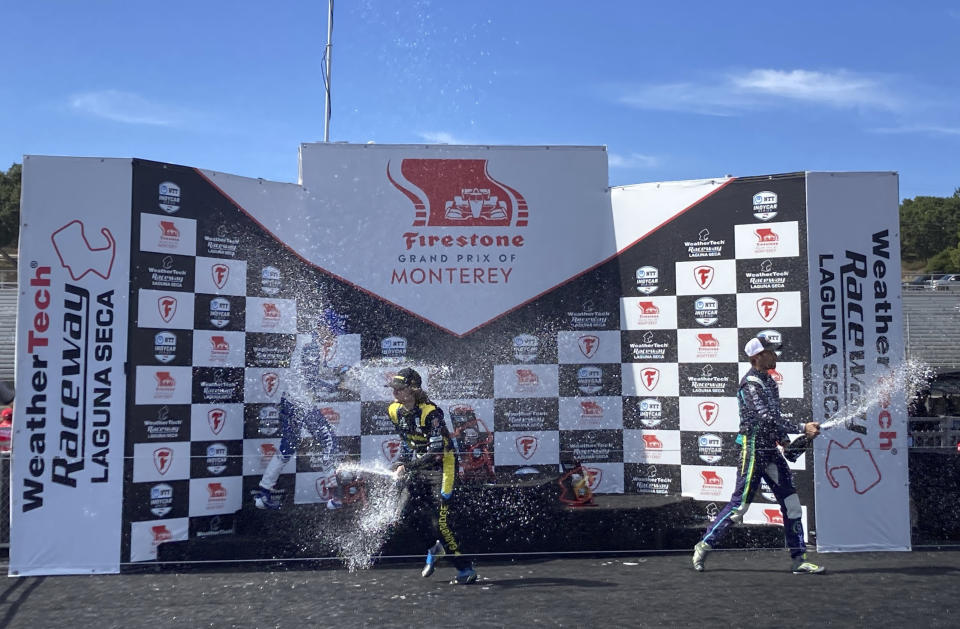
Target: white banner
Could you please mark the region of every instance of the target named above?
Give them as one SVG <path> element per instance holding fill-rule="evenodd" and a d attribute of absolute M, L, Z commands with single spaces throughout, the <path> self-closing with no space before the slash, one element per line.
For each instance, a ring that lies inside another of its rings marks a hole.
<path fill-rule="evenodd" d="M 119 572 L 126 391 L 124 365 L 127 344 L 131 183 L 131 161 L 27 156 L 24 160 L 20 252 L 15 425 L 11 490 L 10 575 L 101 573 Z"/>
<path fill-rule="evenodd" d="M 263 181 L 204 171 L 209 180 L 301 258 L 456 335 L 463 335 L 589 269 L 615 254 L 614 228 L 610 212 L 606 151 L 601 147 L 496 147 L 389 145 L 305 144 L 301 146 L 301 188 L 274 186 L 266 196 Z"/>
<path fill-rule="evenodd" d="M 812 395 L 813 420 L 822 421 L 855 408 L 850 429 L 835 428 L 815 440 L 815 483 L 817 543 L 819 551 L 910 550 L 910 538 L 906 402 L 901 387 L 895 395 L 878 395 L 878 382 L 904 361 L 899 258 L 898 182 L 896 173 L 807 173 L 807 187 Z"/>

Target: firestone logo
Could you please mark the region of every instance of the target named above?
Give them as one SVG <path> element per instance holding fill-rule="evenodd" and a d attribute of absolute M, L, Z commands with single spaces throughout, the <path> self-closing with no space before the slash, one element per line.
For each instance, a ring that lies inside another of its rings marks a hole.
<path fill-rule="evenodd" d="M 707 401 L 699 402 L 698 406 L 698 410 L 701 421 L 707 426 L 711 426 L 716 420 L 719 414 L 719 404 L 713 401 Z"/>
<path fill-rule="evenodd" d="M 529 369 L 516 369 L 517 385 L 524 388 L 532 388 L 539 385 L 539 378 L 535 372 Z"/>
<path fill-rule="evenodd" d="M 176 387 L 176 381 L 170 373 L 166 371 L 159 371 L 155 373 L 156 386 L 155 395 L 156 398 L 168 398 L 172 396 Z"/>
<path fill-rule="evenodd" d="M 225 424 L 227 415 L 223 408 L 211 408 L 207 414 L 208 424 L 212 433 L 215 435 L 219 435 Z"/>
<path fill-rule="evenodd" d="M 593 357 L 597 352 L 599 347 L 600 341 L 599 337 L 595 335 L 581 335 L 578 340 L 578 346 L 582 354 L 588 359 Z"/>
<path fill-rule="evenodd" d="M 381 449 L 384 456 L 389 463 L 395 462 L 399 457 L 401 449 L 401 444 L 399 440 L 394 439 L 385 441 L 381 444 Z"/>
<path fill-rule="evenodd" d="M 273 397 L 277 392 L 279 388 L 280 379 L 278 374 L 275 372 L 267 372 L 262 374 L 261 378 L 264 394 L 269 397 Z"/>
<path fill-rule="evenodd" d="M 637 309 L 639 310 L 639 314 L 637 318 L 637 325 L 642 326 L 654 326 L 658 324 L 659 320 L 660 309 L 651 301 L 637 301 Z"/>
<path fill-rule="evenodd" d="M 176 226 L 173 221 L 159 220 L 160 235 L 158 245 L 159 247 L 176 249 L 179 245 L 181 236 L 180 231 Z"/>
<path fill-rule="evenodd" d="M 604 414 L 603 407 L 594 401 L 587 400 L 587 401 L 580 401 L 581 409 L 581 417 L 594 419 L 598 418 L 602 418 Z"/>
<path fill-rule="evenodd" d="M 211 267 L 212 278 L 215 286 L 219 289 L 223 289 L 226 284 L 229 277 L 230 268 L 227 264 L 217 263 Z"/>
<path fill-rule="evenodd" d="M 762 297 L 756 300 L 756 307 L 759 314 L 764 321 L 769 323 L 777 314 L 779 301 L 777 298 L 769 297 Z"/>
<path fill-rule="evenodd" d="M 697 353 L 698 358 L 703 359 L 715 358 L 718 355 L 720 347 L 720 341 L 711 333 L 697 333 L 698 348 Z"/>
<path fill-rule="evenodd" d="M 174 454 L 172 449 L 168 447 L 162 447 L 154 450 L 154 463 L 157 470 L 161 475 L 165 475 L 170 468 L 171 468 Z"/>
<path fill-rule="evenodd" d="M 657 386 L 659 382 L 661 373 L 659 369 L 653 368 L 646 368 L 641 371 L 641 384 L 649 391 L 653 391 Z"/>
<path fill-rule="evenodd" d="M 536 451 L 538 446 L 538 441 L 537 437 L 530 435 L 523 435 L 515 439 L 517 451 L 523 459 L 528 460 L 532 458 Z"/>
<path fill-rule="evenodd" d="M 177 300 L 174 296 L 166 295 L 158 298 L 158 312 L 161 318 L 165 323 L 169 323 L 174 318 L 177 308 Z"/>
<path fill-rule="evenodd" d="M 718 475 L 716 471 L 712 470 L 704 470 L 699 473 L 702 479 L 702 485 L 701 489 L 703 494 L 708 495 L 719 495 L 723 489 L 723 478 Z"/>
<path fill-rule="evenodd" d="M 709 287 L 713 280 L 715 275 L 715 271 L 714 267 L 707 265 L 701 265 L 694 268 L 693 271 L 695 281 L 700 288 L 705 290 Z"/>
<path fill-rule="evenodd" d="M 494 179 L 488 172 L 486 159 L 402 159 L 399 169 L 388 162 L 386 175 L 391 184 L 405 195 L 415 207 L 413 227 L 511 226 L 523 227 L 527 226 L 529 210 L 525 198 L 516 190 Z M 459 244 L 452 236 L 450 244 L 436 243 L 445 246 L 476 246 L 466 242 Z"/>

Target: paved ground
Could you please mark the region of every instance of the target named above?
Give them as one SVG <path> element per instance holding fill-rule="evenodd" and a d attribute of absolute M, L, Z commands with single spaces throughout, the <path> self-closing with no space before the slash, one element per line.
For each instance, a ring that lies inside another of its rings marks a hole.
<path fill-rule="evenodd" d="M 354 573 L 333 566 L 254 564 L 169 568 L 124 575 L 9 578 L 0 592 L 0 627 L 35 629 L 45 627 L 248 627 L 578 627 L 787 626 L 956 627 L 960 611 L 958 551 L 810 555 L 829 569 L 825 575 L 792 575 L 786 551 L 717 551 L 710 556 L 705 573 L 694 573 L 687 554 L 634 555 L 484 560 L 477 563 L 483 580 L 472 586 L 449 586 L 452 568 L 444 564 L 431 579 L 419 578 L 419 563 L 393 563 Z"/>

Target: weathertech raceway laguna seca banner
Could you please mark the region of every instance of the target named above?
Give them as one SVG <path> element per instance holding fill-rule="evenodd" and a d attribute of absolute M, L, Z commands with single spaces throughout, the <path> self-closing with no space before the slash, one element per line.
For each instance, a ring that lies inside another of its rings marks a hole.
<path fill-rule="evenodd" d="M 31 157 L 25 160 L 21 270 L 10 574 L 114 572 L 124 563 L 156 560 L 159 545 L 234 533 L 251 509 L 249 497 L 279 443 L 278 399 L 294 379 L 290 360 L 319 320 L 333 312 L 345 329 L 323 350 L 329 364 L 353 375 L 347 385 L 321 395 L 319 410 L 335 430 L 339 455 L 366 465 L 389 465 L 400 446 L 386 411 L 391 396 L 383 384 L 404 365 L 417 368 L 465 451 L 460 472 L 469 482 L 505 483 L 581 465 L 596 494 L 688 495 L 699 505 L 697 523 L 706 524 L 733 491 L 737 450 L 737 382 L 747 368 L 740 348 L 760 330 L 785 340 L 778 373 L 785 415 L 801 420 L 813 417 L 811 382 L 812 312 L 807 245 L 810 184 L 804 174 L 607 187 L 606 151 L 597 147 L 487 147 L 308 144 L 301 147 L 301 184 L 276 183 L 146 161 Z M 282 472 L 275 491 L 286 510 L 327 501 L 335 479 L 331 459 L 303 446 Z M 815 528 L 819 545 L 838 536 L 850 509 L 838 501 L 834 521 L 813 513 L 814 459 L 810 453 L 794 466 L 808 531 Z M 779 508 L 765 490 L 745 518 L 747 523 L 782 525 Z M 901 547 L 902 526 L 860 530 L 873 547 Z M 905 412 L 893 408 L 890 424 L 905 424 Z M 873 180 L 853 178 L 852 185 L 870 187 Z"/>

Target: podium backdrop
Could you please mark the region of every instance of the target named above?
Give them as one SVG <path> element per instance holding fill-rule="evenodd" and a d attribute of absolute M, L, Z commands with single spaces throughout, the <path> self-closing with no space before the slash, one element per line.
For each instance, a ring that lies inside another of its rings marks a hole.
<path fill-rule="evenodd" d="M 556 475 L 563 465 L 583 464 L 593 490 L 601 494 L 681 494 L 699 501 L 704 524 L 731 495 L 735 479 L 738 380 L 747 369 L 741 346 L 760 330 L 780 336 L 785 344 L 777 371 L 785 416 L 821 420 L 864 397 L 868 384 L 902 361 L 897 177 L 892 173 L 807 173 L 607 187 L 607 154 L 601 147 L 499 147 L 311 144 L 301 146 L 301 184 L 284 184 L 141 160 L 27 156 L 24 162 L 10 572 L 17 575 L 116 572 L 122 563 L 155 560 L 160 543 L 234 533 L 242 507 L 279 442 L 277 404 L 290 379 L 289 360 L 325 309 L 344 318 L 347 331 L 325 350 L 330 364 L 352 366 L 349 386 L 321 401 L 341 452 L 365 464 L 389 463 L 399 451 L 386 411 L 390 396 L 383 383 L 402 366 L 414 366 L 464 444 L 479 444 L 464 472 L 482 481 L 507 484 L 526 475 Z M 881 399 L 865 407 L 850 429 L 831 431 L 794 466 L 808 530 L 815 529 L 821 550 L 909 549 L 904 399 Z M 328 459 L 303 450 L 277 484 L 286 509 L 327 501 L 332 473 Z M 777 504 L 765 491 L 744 521 L 782 526 Z"/>

